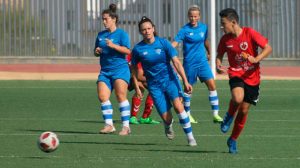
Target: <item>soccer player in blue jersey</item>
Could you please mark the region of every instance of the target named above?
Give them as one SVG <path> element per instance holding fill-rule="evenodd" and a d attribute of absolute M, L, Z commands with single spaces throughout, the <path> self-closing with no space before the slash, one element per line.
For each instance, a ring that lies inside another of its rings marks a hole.
<path fill-rule="evenodd" d="M 119 135 L 126 135 L 130 134 L 129 120 L 130 116 L 130 105 L 127 99 L 127 89 L 130 78 L 130 72 L 127 60 L 125 55 L 130 54 L 130 43 L 128 34 L 124 30 L 117 28 L 118 16 L 116 13 L 116 4 L 111 4 L 108 9 L 107 9 L 102 12 L 102 16 L 103 24 L 106 30 L 99 32 L 96 39 L 94 52 L 96 56 L 100 56 L 100 60 L 101 70 L 97 82 L 97 86 L 98 98 L 101 103 L 101 109 L 103 114 L 103 118 L 105 122 L 104 128 L 100 130 L 100 133 L 107 134 L 115 132 L 115 128 L 113 124 L 113 110 L 112 105 L 109 99 L 114 88 L 116 96 L 119 103 L 119 107 L 121 114 L 121 118 L 123 126 L 121 132 L 120 130 Z"/>
<path fill-rule="evenodd" d="M 132 51 L 132 62 L 134 75 L 136 75 L 137 65 L 140 61 L 142 65 L 148 86 L 148 89 L 154 101 L 154 104 L 164 122 L 165 128 L 165 133 L 168 139 L 174 139 L 174 132 L 172 126 L 173 118 L 170 110 L 173 104 L 175 110 L 178 116 L 180 122 L 187 137 L 188 143 L 191 146 L 196 146 L 197 144 L 192 132 L 192 129 L 188 114 L 185 111 L 182 103 L 180 99 L 182 92 L 181 86 L 178 78 L 170 62 L 172 61 L 173 64 L 183 81 L 185 91 L 188 93 L 192 93 L 192 87 L 187 80 L 185 73 L 180 61 L 177 56 L 177 51 L 172 46 L 170 42 L 165 39 L 156 36 L 155 27 L 152 21 L 148 18 L 144 16 L 138 24 L 140 33 L 143 37 L 142 41 L 135 45 Z"/>
<path fill-rule="evenodd" d="M 219 107 L 219 102 L 217 93 L 216 86 L 212 72 L 208 62 L 210 58 L 210 47 L 208 39 L 207 40 L 208 30 L 207 25 L 200 22 L 200 8 L 195 5 L 189 8 L 188 13 L 189 22 L 180 29 L 177 35 L 176 35 L 171 45 L 176 48 L 181 41 L 183 44 L 183 66 L 189 83 L 193 85 L 196 84 L 198 77 L 200 81 L 205 83 L 209 91 L 209 99 L 211 106 L 213 117 L 213 122 L 220 123 L 224 120 L 218 115 Z M 197 123 L 190 113 L 190 108 L 191 94 L 185 93 L 183 98 L 185 110 L 189 115 L 192 123 Z"/>

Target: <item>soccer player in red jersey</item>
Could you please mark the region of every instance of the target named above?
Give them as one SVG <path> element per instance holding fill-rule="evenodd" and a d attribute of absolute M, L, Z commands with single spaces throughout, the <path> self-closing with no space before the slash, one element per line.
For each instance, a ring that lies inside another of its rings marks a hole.
<path fill-rule="evenodd" d="M 224 134 L 228 131 L 233 120 L 236 114 L 235 121 L 231 136 L 227 139 L 227 144 L 229 148 L 229 153 L 233 154 L 237 153 L 237 139 L 242 131 L 246 122 L 248 114 L 251 104 L 255 106 L 258 101 L 260 80 L 260 62 L 272 52 L 272 48 L 268 43 L 268 39 L 250 27 L 241 27 L 239 24 L 239 17 L 237 13 L 234 9 L 228 8 L 221 11 L 219 15 L 221 18 L 221 27 L 225 33 L 220 40 L 218 47 L 218 52 L 216 62 L 217 73 L 224 73 L 225 71 L 222 67 L 222 60 L 225 53 L 227 53 L 229 64 L 227 72 L 229 76 L 229 83 L 231 90 L 231 98 L 228 111 L 223 119 L 224 120 L 221 126 L 221 130 Z M 258 54 L 258 46 L 263 50 Z"/>
<path fill-rule="evenodd" d="M 130 123 L 131 124 L 158 124 L 161 122 L 153 120 L 150 116 L 151 115 L 153 106 L 154 106 L 153 101 L 153 100 L 150 94 L 148 93 L 145 103 L 144 111 L 142 116 L 138 122 L 137 115 L 139 111 L 143 96 L 144 91 L 148 88 L 147 87 L 146 78 L 145 78 L 141 63 L 140 62 L 137 66 L 137 70 L 138 69 L 136 82 L 137 87 L 139 87 L 139 90 L 134 88 L 136 87 L 133 80 L 134 76 L 131 79 L 131 81 L 129 87 L 128 86 L 129 91 L 135 89 L 136 92 L 135 93 L 132 98 L 131 112 Z M 131 54 L 130 54 L 128 55 L 127 56 L 127 60 L 129 63 L 130 68 L 131 66 Z M 141 91 L 139 94 L 138 91 Z"/>

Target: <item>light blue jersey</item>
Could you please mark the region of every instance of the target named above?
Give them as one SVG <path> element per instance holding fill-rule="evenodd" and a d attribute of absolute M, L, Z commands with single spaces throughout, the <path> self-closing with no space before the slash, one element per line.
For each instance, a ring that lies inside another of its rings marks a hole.
<path fill-rule="evenodd" d="M 193 85 L 197 82 L 197 78 L 199 78 L 201 82 L 203 82 L 213 78 L 213 73 L 212 75 L 211 69 L 208 63 L 205 45 L 205 42 L 207 38 L 208 29 L 206 25 L 200 22 L 199 21 L 197 27 L 192 27 L 190 23 L 189 23 L 182 27 L 174 39 L 177 42 L 182 42 L 183 44 L 183 65 L 189 83 Z"/>
<path fill-rule="evenodd" d="M 137 65 L 140 61 L 141 62 L 147 81 L 148 85 L 155 84 L 159 84 L 172 79 L 176 78 L 176 76 L 172 66 L 171 66 L 170 62 L 172 58 L 178 55 L 176 49 L 174 49 L 170 43 L 170 42 L 165 39 L 159 37 L 155 37 L 155 41 L 151 44 L 148 44 L 142 41 L 135 45 L 135 46 L 132 52 L 132 61 L 131 61 L 133 65 Z"/>
<path fill-rule="evenodd" d="M 177 56 L 177 52 L 175 48 L 174 49 L 168 40 L 157 37 L 155 37 L 155 41 L 151 44 L 148 44 L 142 41 L 135 46 L 132 52 L 132 62 L 131 60 L 132 65 L 136 65 L 141 62 L 146 78 L 148 86 L 148 89 L 154 101 L 155 106 L 157 110 L 161 115 L 169 110 L 172 106 L 171 101 L 179 97 L 182 97 L 182 91 L 181 86 L 173 68 L 170 62 L 173 57 Z"/>
<path fill-rule="evenodd" d="M 208 29 L 207 25 L 204 24 L 200 22 L 199 21 L 197 27 L 192 27 L 189 23 L 182 27 L 177 34 L 174 39 L 175 41 L 180 43 L 181 41 L 183 44 L 183 57 L 184 55 L 183 65 L 186 69 L 187 67 L 192 68 L 199 68 L 203 63 L 207 62 L 207 58 L 205 46 L 205 40 L 207 39 Z"/>
<path fill-rule="evenodd" d="M 107 30 L 102 31 L 98 33 L 95 44 L 95 48 L 98 47 L 102 48 L 102 52 L 100 55 L 100 60 L 101 70 L 108 71 L 106 70 L 111 70 L 128 67 L 128 63 L 126 59 L 125 60 L 126 55 L 120 53 L 113 49 L 112 49 L 106 45 L 106 39 L 112 40 L 111 41 L 115 44 L 120 45 L 118 46 L 123 46 L 129 49 L 130 47 L 130 42 L 128 34 L 123 30 L 118 28 L 113 32 L 111 33 Z"/>

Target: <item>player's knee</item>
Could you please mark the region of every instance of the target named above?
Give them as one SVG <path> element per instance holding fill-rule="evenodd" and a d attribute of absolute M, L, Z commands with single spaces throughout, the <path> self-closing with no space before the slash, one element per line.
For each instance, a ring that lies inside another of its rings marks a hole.
<path fill-rule="evenodd" d="M 231 101 L 235 104 L 233 105 L 237 105 L 235 106 L 242 104 L 243 102 L 243 98 L 239 97 L 235 97 L 231 99 L 233 100 Z"/>

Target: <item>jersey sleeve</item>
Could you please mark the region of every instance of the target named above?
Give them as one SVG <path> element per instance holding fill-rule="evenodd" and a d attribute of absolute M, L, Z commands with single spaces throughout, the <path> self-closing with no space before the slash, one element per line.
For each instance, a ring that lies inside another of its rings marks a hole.
<path fill-rule="evenodd" d="M 258 32 L 253 29 L 250 29 L 250 33 L 252 38 L 257 45 L 262 48 L 264 48 L 267 43 L 268 45 L 268 39 L 266 38 Z"/>
<path fill-rule="evenodd" d="M 96 37 L 95 41 L 95 45 L 94 50 L 98 47 L 99 47 L 99 42 L 98 37 L 99 33 Z"/>
<path fill-rule="evenodd" d="M 171 44 L 168 40 L 164 39 L 162 40 L 164 44 L 163 43 L 165 50 L 166 53 L 169 57 L 170 55 L 170 58 L 176 57 L 178 55 L 177 51 Z"/>
<path fill-rule="evenodd" d="M 209 26 L 205 25 L 206 29 L 205 34 L 205 40 L 207 40 L 208 36 L 208 27 Z"/>
<path fill-rule="evenodd" d="M 131 65 L 136 66 L 137 66 L 137 65 L 139 62 L 138 57 L 138 53 L 136 48 L 135 47 L 132 51 L 131 56 Z"/>
<path fill-rule="evenodd" d="M 224 36 L 223 36 L 220 41 L 218 45 L 218 46 L 217 50 L 218 54 L 223 55 L 224 55 L 224 54 L 226 51 L 225 43 L 225 39 Z"/>
<path fill-rule="evenodd" d="M 184 39 L 184 29 L 180 29 L 176 36 L 174 37 L 174 41 L 179 42 L 179 43 L 183 41 Z"/>
<path fill-rule="evenodd" d="M 121 37 L 120 36 L 121 40 L 120 38 L 121 44 L 121 46 L 123 46 L 129 49 L 130 49 L 130 42 L 129 35 L 124 31 L 123 30 Z"/>

